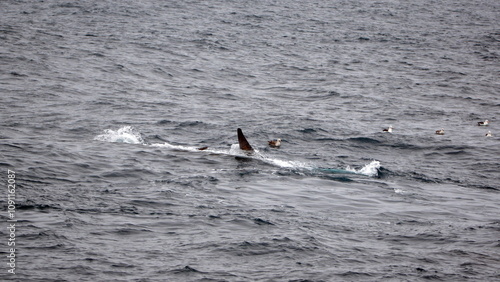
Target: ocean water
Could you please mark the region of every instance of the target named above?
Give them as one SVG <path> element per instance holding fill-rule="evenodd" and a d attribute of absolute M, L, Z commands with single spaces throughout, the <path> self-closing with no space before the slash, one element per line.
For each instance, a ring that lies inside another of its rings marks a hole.
<path fill-rule="evenodd" d="M 491 0 L 329 1 L 258 0 L 254 1 L 108 1 L 21 1 L 5 0 L 0 3 L 0 176 L 1 182 L 0 281 L 500 281 L 500 25 L 500 2 Z M 10 273 L 9 221 L 8 180 L 15 178 L 15 274 Z M 249 156 L 238 150 L 236 129 L 240 127 L 257 152 Z M 282 138 L 281 148 L 268 148 L 267 140 Z M 490 120 L 489 126 L 477 126 L 478 121 Z M 392 124 L 393 133 L 381 132 Z M 443 127 L 445 135 L 434 134 Z"/>

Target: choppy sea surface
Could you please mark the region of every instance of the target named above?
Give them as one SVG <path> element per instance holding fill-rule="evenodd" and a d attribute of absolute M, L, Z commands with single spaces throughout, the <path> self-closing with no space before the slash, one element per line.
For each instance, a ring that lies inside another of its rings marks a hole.
<path fill-rule="evenodd" d="M 0 3 L 0 175 L 1 181 L 0 281 L 20 281 L 500 281 L 500 2 L 495 0 L 333 1 L 258 0 L 254 1 L 109 1 L 24 1 L 5 0 Z M 8 169 L 16 172 L 16 275 L 8 273 L 9 238 L 7 189 Z M 238 150 L 236 129 L 241 128 L 256 151 L 251 157 Z M 282 138 L 281 148 L 268 148 L 267 140 Z M 393 125 L 392 134 L 381 130 Z M 476 125 L 489 119 L 489 126 Z M 443 127 L 445 135 L 434 134 Z"/>

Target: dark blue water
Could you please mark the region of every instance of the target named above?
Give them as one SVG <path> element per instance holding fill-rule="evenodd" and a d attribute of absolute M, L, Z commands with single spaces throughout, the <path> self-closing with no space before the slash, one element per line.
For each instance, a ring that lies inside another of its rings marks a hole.
<path fill-rule="evenodd" d="M 162 1 L 5 1 L 0 2 L 0 165 L 3 190 L 0 234 L 1 280 L 26 281 L 482 281 L 500 281 L 500 97 L 500 3 L 496 1 L 427 1 Z M 8 169 L 15 171 L 16 253 L 15 275 L 8 273 L 9 238 L 7 189 Z M 237 148 L 236 128 L 241 128 L 256 152 L 249 157 Z M 279 149 L 267 147 L 267 140 L 282 138 Z M 489 126 L 477 126 L 478 121 L 490 120 Z M 381 132 L 392 124 L 393 133 Z M 434 134 L 443 127 L 445 135 Z"/>

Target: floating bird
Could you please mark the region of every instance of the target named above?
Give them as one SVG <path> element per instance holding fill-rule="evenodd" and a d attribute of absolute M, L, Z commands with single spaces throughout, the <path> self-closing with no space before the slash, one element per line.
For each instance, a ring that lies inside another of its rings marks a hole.
<path fill-rule="evenodd" d="M 478 122 L 477 125 L 480 126 L 488 126 L 489 125 L 489 121 L 487 120 L 483 121 L 485 122 Z"/>
<path fill-rule="evenodd" d="M 207 146 L 205 147 L 198 148 L 198 150 L 205 150 L 209 148 Z"/>
<path fill-rule="evenodd" d="M 442 130 L 437 130 L 435 133 L 438 135 L 444 135 L 445 133 L 444 134 L 444 129 L 440 129 Z"/>
<path fill-rule="evenodd" d="M 279 138 L 276 140 L 274 140 L 268 141 L 270 147 L 280 147 L 281 143 L 281 139 Z"/>
<path fill-rule="evenodd" d="M 390 128 L 383 129 L 383 132 L 387 132 L 392 133 L 393 128 L 391 124 L 389 127 Z"/>
<path fill-rule="evenodd" d="M 492 135 L 491 131 L 488 131 L 485 136 L 487 137 L 491 137 Z"/>

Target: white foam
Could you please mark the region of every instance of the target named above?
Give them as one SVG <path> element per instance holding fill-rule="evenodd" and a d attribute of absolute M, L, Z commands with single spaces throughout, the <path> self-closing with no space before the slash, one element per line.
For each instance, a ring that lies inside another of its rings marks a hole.
<path fill-rule="evenodd" d="M 166 148 L 176 150 L 192 152 L 208 153 L 213 154 L 228 155 L 232 155 L 234 154 L 230 154 L 231 150 L 227 150 L 217 149 L 208 148 L 204 150 L 200 150 L 199 147 L 190 146 L 176 145 L 166 142 L 164 143 L 158 143 L 152 144 L 149 146 L 155 147 Z M 247 155 L 241 154 L 241 156 L 245 156 Z"/>
<path fill-rule="evenodd" d="M 236 156 L 248 157 L 247 153 L 239 148 L 239 144 L 232 144 L 231 147 L 227 153 L 227 154 L 231 155 Z"/>
<path fill-rule="evenodd" d="M 234 156 L 239 157 L 253 158 L 281 168 L 302 169 L 314 169 L 314 166 L 300 161 L 284 160 L 271 157 L 265 155 L 256 150 L 251 154 L 239 148 L 239 144 L 232 144 L 229 150 L 208 148 L 208 149 L 200 151 L 198 147 L 190 146 L 176 145 L 167 142 L 160 144 L 152 144 L 149 146 L 192 152 L 199 152 Z M 146 145 L 140 133 L 136 132 L 132 126 L 125 126 L 117 130 L 106 129 L 103 134 L 96 136 L 94 140 L 109 142 L 114 142 Z M 377 176 L 380 165 L 380 161 L 373 160 L 373 161 L 359 169 L 355 169 L 348 166 L 345 171 L 347 171 L 368 176 Z"/>
<path fill-rule="evenodd" d="M 349 166 L 345 169 L 348 171 L 354 172 L 355 173 L 373 177 L 378 175 L 378 170 L 380 167 L 380 162 L 375 160 L 374 160 L 367 164 L 361 168 L 362 169 L 357 170 Z"/>
<path fill-rule="evenodd" d="M 311 168 L 304 163 L 296 161 L 283 160 L 269 157 L 259 152 L 261 151 L 254 149 L 253 153 L 249 155 L 247 151 L 242 150 L 239 148 L 239 144 L 232 144 L 229 150 L 215 149 L 208 148 L 208 149 L 201 151 L 196 147 L 189 146 L 175 145 L 166 142 L 162 144 L 152 144 L 150 146 L 167 148 L 177 150 L 187 151 L 196 152 L 194 151 L 200 152 L 233 156 L 238 157 L 252 158 L 258 160 L 265 162 L 278 167 L 285 168 Z"/>
<path fill-rule="evenodd" d="M 297 161 L 285 160 L 267 157 L 268 156 L 261 156 L 259 159 L 270 164 L 283 168 L 287 168 L 306 169 L 311 169 L 311 166 L 303 162 Z"/>
<path fill-rule="evenodd" d="M 162 144 L 151 144 L 151 146 L 156 147 L 160 147 L 172 149 L 176 150 L 189 151 L 199 151 L 198 148 L 190 146 L 174 145 L 167 142 L 166 142 Z"/>
<path fill-rule="evenodd" d="M 136 132 L 132 126 L 125 126 L 115 131 L 111 129 L 106 129 L 103 134 L 94 137 L 94 140 L 108 142 L 126 143 L 133 144 L 144 144 L 144 141 L 140 134 Z"/>
<path fill-rule="evenodd" d="M 306 166 L 300 162 L 284 160 L 277 159 L 271 158 L 265 158 L 264 161 L 265 161 L 276 166 L 284 168 L 305 168 Z"/>
<path fill-rule="evenodd" d="M 254 149 L 253 155 L 250 155 L 251 158 L 259 160 L 278 167 L 285 168 L 306 168 L 310 167 L 304 163 L 296 161 L 283 160 L 275 158 L 270 157 L 263 154 L 258 150 Z M 249 157 L 247 153 L 239 148 L 239 144 L 232 144 L 231 148 L 228 154 L 231 155 L 236 156 Z"/>

